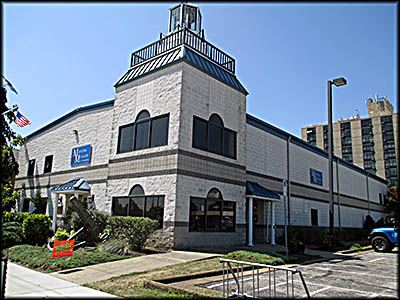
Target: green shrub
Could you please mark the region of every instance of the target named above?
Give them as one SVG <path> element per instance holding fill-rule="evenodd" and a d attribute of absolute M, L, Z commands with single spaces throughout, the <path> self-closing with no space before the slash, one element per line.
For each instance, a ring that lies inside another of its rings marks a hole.
<path fill-rule="evenodd" d="M 145 217 L 117 216 L 111 216 L 109 219 L 109 225 L 111 230 L 111 234 L 110 238 L 121 238 L 127 240 L 131 249 L 139 251 L 142 250 L 147 239 L 158 227 L 158 221 Z"/>
<path fill-rule="evenodd" d="M 69 234 L 68 233 L 65 229 L 59 228 L 58 228 L 54 236 L 55 237 L 55 241 L 64 241 L 68 239 L 69 238 Z"/>
<path fill-rule="evenodd" d="M 291 239 L 288 243 L 288 249 L 289 253 L 304 253 L 305 247 L 304 243 L 296 239 Z"/>
<path fill-rule="evenodd" d="M 355 250 L 360 251 L 362 248 L 360 244 L 356 243 L 352 245 L 350 249 L 351 250 Z"/>
<path fill-rule="evenodd" d="M 30 213 L 28 212 L 13 213 L 11 212 L 4 212 L 3 217 L 3 222 L 17 222 L 21 224 L 22 226 L 24 219 L 30 215 Z"/>
<path fill-rule="evenodd" d="M 240 261 L 263 264 L 272 265 L 280 265 L 285 263 L 283 258 L 279 255 L 272 255 L 255 252 L 249 251 L 240 250 L 238 251 L 231 252 L 223 256 L 222 257 L 222 258 Z"/>
<path fill-rule="evenodd" d="M 22 226 L 17 222 L 6 222 L 2 224 L 1 248 L 3 249 L 11 247 L 15 245 L 22 244 L 24 240 L 24 236 Z"/>
<path fill-rule="evenodd" d="M 53 232 L 51 228 L 52 223 L 50 217 L 46 215 L 40 214 L 30 214 L 23 222 L 23 230 L 25 237 L 26 243 L 32 245 L 37 245 L 41 246 L 46 243 L 47 243 L 47 239 L 53 235 Z"/>

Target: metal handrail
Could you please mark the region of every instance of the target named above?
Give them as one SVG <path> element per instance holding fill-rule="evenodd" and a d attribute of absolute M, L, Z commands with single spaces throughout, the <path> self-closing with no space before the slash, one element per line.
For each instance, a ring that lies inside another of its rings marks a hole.
<path fill-rule="evenodd" d="M 311 298 L 305 281 L 302 272 L 294 268 L 291 268 L 255 263 L 241 261 L 226 259 L 220 259 L 220 261 L 223 265 L 223 297 L 229 298 L 231 290 L 229 286 L 230 280 L 229 276 L 231 275 L 236 285 L 236 292 L 232 292 L 232 296 L 243 296 L 247 297 L 260 298 L 260 290 L 264 290 L 268 289 L 269 293 L 269 297 L 276 297 L 277 285 L 282 286 L 282 282 L 277 284 L 276 275 L 277 272 L 281 271 L 286 273 L 286 297 L 289 297 L 290 293 L 289 288 L 289 271 L 291 274 L 291 294 L 294 299 L 294 286 L 293 275 L 298 273 L 308 298 Z M 267 287 L 260 288 L 260 268 L 267 268 L 268 278 L 267 283 Z M 244 281 L 252 280 L 252 294 L 250 295 L 245 293 Z M 251 267 L 251 275 L 244 275 L 243 266 L 247 266 Z M 231 265 L 236 263 L 236 272 L 234 271 L 235 267 Z M 283 284 L 285 284 L 284 280 Z"/>
<path fill-rule="evenodd" d="M 235 60 L 231 57 L 187 28 L 183 28 L 155 42 L 132 53 L 131 60 L 131 67 L 148 60 L 158 55 L 166 52 L 180 45 L 184 44 L 195 50 L 208 58 L 223 68 L 230 72 L 235 73 Z"/>

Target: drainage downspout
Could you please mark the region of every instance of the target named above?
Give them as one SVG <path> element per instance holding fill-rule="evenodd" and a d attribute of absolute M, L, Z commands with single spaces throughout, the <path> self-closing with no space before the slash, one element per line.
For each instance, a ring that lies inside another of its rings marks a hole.
<path fill-rule="evenodd" d="M 339 181 L 339 168 L 338 159 L 336 159 L 336 175 L 337 187 L 337 191 L 338 209 L 338 218 L 339 232 L 341 229 L 341 223 L 340 206 L 340 198 Z"/>
<path fill-rule="evenodd" d="M 370 204 L 369 189 L 368 175 L 368 171 L 366 174 L 366 183 L 367 193 L 368 209 L 368 215 L 370 215 Z"/>
<path fill-rule="evenodd" d="M 287 142 L 287 207 L 288 211 L 287 220 L 287 224 L 290 228 L 290 191 L 290 174 L 289 157 L 289 144 L 291 140 L 291 138 L 293 137 L 289 136 Z"/>

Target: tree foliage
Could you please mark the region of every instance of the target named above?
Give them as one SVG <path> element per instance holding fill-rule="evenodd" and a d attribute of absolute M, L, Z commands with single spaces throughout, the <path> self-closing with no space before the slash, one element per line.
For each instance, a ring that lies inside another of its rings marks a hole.
<path fill-rule="evenodd" d="M 400 218 L 400 211 L 399 190 L 399 184 L 397 183 L 396 185 L 391 187 L 389 190 L 387 199 L 385 207 L 386 208 L 386 212 L 388 213 L 390 217 L 395 219 L 396 224 L 399 224 Z"/>

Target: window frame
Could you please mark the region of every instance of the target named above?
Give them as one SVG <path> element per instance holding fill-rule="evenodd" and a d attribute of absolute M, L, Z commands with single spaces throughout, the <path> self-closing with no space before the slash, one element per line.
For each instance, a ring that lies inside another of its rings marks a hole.
<path fill-rule="evenodd" d="M 216 188 L 212 188 L 207 195 L 207 197 L 199 197 L 191 196 L 189 203 L 189 219 L 188 232 L 221 232 L 225 233 L 230 232 L 236 232 L 236 201 L 224 200 L 220 191 Z M 204 208 L 202 211 L 204 212 L 202 220 L 202 224 L 201 228 L 193 228 L 194 221 L 192 213 L 193 209 L 192 202 L 200 202 L 200 207 Z M 219 206 L 219 215 L 217 216 L 219 219 L 217 226 L 214 226 L 213 229 L 209 227 L 208 221 L 211 216 L 208 212 L 208 208 L 213 201 Z M 230 210 L 225 210 L 225 207 L 228 207 L 232 205 L 232 210 L 233 214 L 232 219 L 232 226 L 231 230 L 227 230 L 227 226 L 224 230 L 224 216 L 226 216 L 225 212 L 230 212 Z M 216 191 L 219 197 L 210 197 L 212 191 Z"/>
<path fill-rule="evenodd" d="M 37 160 L 33 159 L 31 159 L 28 161 L 27 176 L 34 176 L 35 162 Z"/>
<path fill-rule="evenodd" d="M 45 156 L 44 165 L 44 169 L 43 173 L 45 174 L 47 173 L 51 173 L 53 162 L 54 156 L 52 155 L 47 155 L 49 156 Z M 49 165 L 50 165 L 47 169 L 47 160 L 49 159 L 51 158 Z"/>
<path fill-rule="evenodd" d="M 135 122 L 123 125 L 119 127 L 117 147 L 117 154 L 119 154 L 136 151 L 152 148 L 165 146 L 168 145 L 169 135 L 169 121 L 170 113 L 159 115 L 151 118 L 147 111 L 148 110 L 143 110 L 139 112 L 135 121 Z M 152 138 L 152 124 L 154 120 L 158 120 L 163 118 L 167 119 L 166 137 L 165 144 L 160 145 L 152 146 L 151 142 Z M 138 149 L 137 146 L 137 141 L 138 125 L 144 124 L 148 122 L 149 123 L 146 129 L 147 135 L 147 139 L 145 147 Z M 127 127 L 133 127 L 132 134 L 132 141 L 128 148 L 130 150 L 122 151 L 121 152 L 122 132 Z M 139 120 L 139 116 L 144 113 L 147 113 L 150 117 L 140 118 Z"/>
<path fill-rule="evenodd" d="M 194 115 L 193 114 L 192 133 L 192 147 L 196 149 L 202 150 L 236 160 L 237 158 L 237 132 L 224 126 L 222 118 L 218 114 L 214 113 L 210 115 L 209 121 Z M 210 127 L 214 127 L 221 130 L 220 145 L 221 151 L 215 151 L 210 148 Z M 206 130 L 205 146 L 203 143 L 199 142 L 197 138 L 199 135 L 196 130 L 197 126 L 194 124 L 198 122 L 200 122 L 206 125 Z M 233 142 L 234 144 L 232 149 L 233 155 L 229 155 L 230 151 L 225 150 L 225 143 L 227 143 L 226 137 L 226 133 L 233 135 Z M 211 119 L 219 119 L 221 124 L 215 124 Z"/>

